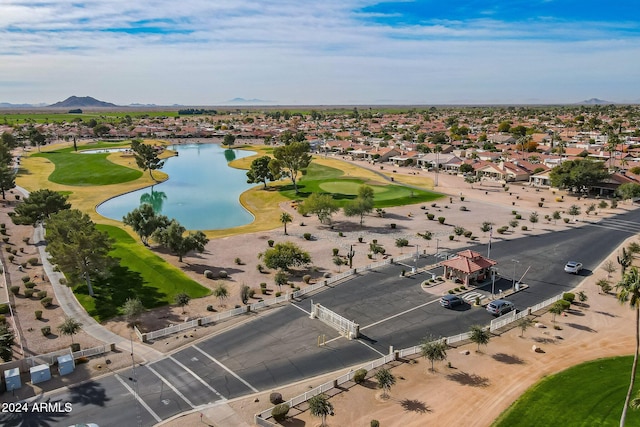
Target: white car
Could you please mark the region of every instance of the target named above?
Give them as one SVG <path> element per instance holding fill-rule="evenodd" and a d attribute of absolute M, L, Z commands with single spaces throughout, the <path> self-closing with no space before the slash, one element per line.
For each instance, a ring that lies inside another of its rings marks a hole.
<path fill-rule="evenodd" d="M 583 267 L 582 263 L 577 262 L 573 261 L 569 261 L 564 267 L 564 271 L 568 273 L 577 274 L 581 271 Z"/>

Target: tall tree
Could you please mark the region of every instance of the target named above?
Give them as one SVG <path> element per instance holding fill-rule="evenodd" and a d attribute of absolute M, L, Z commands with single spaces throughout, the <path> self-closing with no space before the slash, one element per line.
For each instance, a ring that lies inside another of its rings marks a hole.
<path fill-rule="evenodd" d="M 321 223 L 325 224 L 326 223 L 330 224 L 332 215 L 340 210 L 337 203 L 330 194 L 312 193 L 303 203 L 299 205 L 298 212 L 303 215 L 308 214 L 316 214 Z"/>
<path fill-rule="evenodd" d="M 0 191 L 4 200 L 5 198 L 5 192 L 12 189 L 16 187 L 15 178 L 16 174 L 13 168 L 9 165 L 0 163 Z"/>
<path fill-rule="evenodd" d="M 431 371 L 434 372 L 434 362 L 446 360 L 447 356 L 446 351 L 446 342 L 441 339 L 436 341 L 433 337 L 429 337 L 422 340 L 420 347 L 422 356 L 429 360 L 431 363 Z"/>
<path fill-rule="evenodd" d="M 13 332 L 9 328 L 6 322 L 1 324 L 0 325 L 0 357 L 4 362 L 8 362 L 12 360 L 12 355 L 13 353 L 12 348 L 15 343 L 15 336 Z"/>
<path fill-rule="evenodd" d="M 247 171 L 247 183 L 263 183 L 263 188 L 267 189 L 267 181 L 273 181 L 280 178 L 279 162 L 268 156 L 262 156 L 252 161 L 249 171 Z"/>
<path fill-rule="evenodd" d="M 292 222 L 292 218 L 290 214 L 286 212 L 283 212 L 280 217 L 280 221 L 284 226 L 284 234 L 287 235 L 287 223 Z"/>
<path fill-rule="evenodd" d="M 89 295 L 93 297 L 94 293 L 91 281 L 92 276 L 104 276 L 115 261 L 107 255 L 112 249 L 112 242 L 107 233 L 98 231 L 89 216 L 77 210 L 63 210 L 51 216 L 47 223 L 47 249 L 54 263 L 58 265 L 61 270 L 77 279 L 83 278 L 87 284 Z"/>
<path fill-rule="evenodd" d="M 551 170 L 549 174 L 552 186 L 560 188 L 565 188 L 579 192 L 584 192 L 597 183 L 606 179 L 609 175 L 604 163 L 585 159 L 578 159 L 566 161 L 555 167 Z"/>
<path fill-rule="evenodd" d="M 309 165 L 313 157 L 309 154 L 310 146 L 308 142 L 293 142 L 287 145 L 275 148 L 273 153 L 275 158 L 280 162 L 282 168 L 286 170 L 293 184 L 296 194 L 298 193 L 297 182 L 297 177 L 298 173 L 304 171 Z"/>
<path fill-rule="evenodd" d="M 67 201 L 67 196 L 55 191 L 47 189 L 41 189 L 30 193 L 15 209 L 15 215 L 11 218 L 15 224 L 29 224 L 35 226 L 39 223 L 44 222 L 54 214 L 63 210 L 67 210 L 72 206 Z"/>
<path fill-rule="evenodd" d="M 348 203 L 344 208 L 344 212 L 346 216 L 360 216 L 360 225 L 362 225 L 364 220 L 364 216 L 372 211 L 374 207 L 374 192 L 372 188 L 363 184 L 358 190 L 358 195 L 355 200 Z"/>
<path fill-rule="evenodd" d="M 143 304 L 139 298 L 135 297 L 133 298 L 127 298 L 127 299 L 122 307 L 122 311 L 125 318 L 129 327 L 133 328 L 139 315 L 144 312 L 144 308 Z"/>
<path fill-rule="evenodd" d="M 640 184 L 634 183 L 625 183 L 616 188 L 616 193 L 622 200 L 626 200 L 640 198 Z"/>
<path fill-rule="evenodd" d="M 18 144 L 15 138 L 12 134 L 5 131 L 6 132 L 3 132 L 0 138 L 1 142 L 9 148 L 11 149 L 16 148 Z"/>
<path fill-rule="evenodd" d="M 179 262 L 182 262 L 185 255 L 191 251 L 203 252 L 208 241 L 205 234 L 201 231 L 191 232 L 185 235 L 186 229 L 173 218 L 167 227 L 156 230 L 152 235 L 153 239 L 179 257 Z"/>
<path fill-rule="evenodd" d="M 324 427 L 326 424 L 326 416 L 333 413 L 333 406 L 328 397 L 323 393 L 311 397 L 307 402 L 309 406 L 310 414 L 315 417 L 321 418 L 321 427 Z"/>
<path fill-rule="evenodd" d="M 396 383 L 396 379 L 389 369 L 385 368 L 382 368 L 375 373 L 375 377 L 378 382 L 378 388 L 381 388 L 383 391 L 382 398 L 388 398 L 388 393 L 393 385 Z"/>
<path fill-rule="evenodd" d="M 143 143 L 141 140 L 132 140 L 131 146 L 137 166 L 141 168 L 144 171 L 149 171 L 151 179 L 155 180 L 152 174 L 152 171 L 161 169 L 164 165 L 164 161 L 159 159 L 159 155 L 155 148 L 151 145 Z"/>
<path fill-rule="evenodd" d="M 224 135 L 223 140 L 223 145 L 225 145 L 230 148 L 235 142 L 236 138 L 235 136 L 229 133 L 228 133 Z"/>
<path fill-rule="evenodd" d="M 150 204 L 144 203 L 139 207 L 128 213 L 123 218 L 123 223 L 126 225 L 131 226 L 136 234 L 140 237 L 143 244 L 148 246 L 148 240 L 156 230 L 166 228 L 170 223 L 169 218 L 163 215 L 158 215 Z"/>
<path fill-rule="evenodd" d="M 287 270 L 291 267 L 309 264 L 311 260 L 309 253 L 303 250 L 294 243 L 292 242 L 284 242 L 280 243 L 277 243 L 274 247 L 269 249 L 262 254 L 261 255 L 267 268 Z"/>
<path fill-rule="evenodd" d="M 70 336 L 73 344 L 74 342 L 73 336 L 81 330 L 82 323 L 71 317 L 66 317 L 62 324 L 61 323 L 58 327 L 59 332 L 63 335 Z"/>
<path fill-rule="evenodd" d="M 627 272 L 623 276 L 621 280 L 616 286 L 618 290 L 617 299 L 623 304 L 628 303 L 630 308 L 634 309 L 635 313 L 635 350 L 631 373 L 630 384 L 626 396 L 620 422 L 621 427 L 625 425 L 626 416 L 634 386 L 637 368 L 640 345 L 640 273 L 637 267 L 634 266 Z"/>

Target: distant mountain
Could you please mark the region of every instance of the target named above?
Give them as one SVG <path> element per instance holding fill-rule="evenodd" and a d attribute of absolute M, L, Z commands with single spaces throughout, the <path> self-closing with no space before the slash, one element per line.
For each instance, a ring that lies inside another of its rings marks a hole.
<path fill-rule="evenodd" d="M 593 98 L 579 102 L 578 103 L 578 104 L 585 105 L 606 105 L 613 104 L 613 102 L 608 101 L 596 98 Z"/>
<path fill-rule="evenodd" d="M 0 108 L 25 108 L 42 107 L 48 105 L 44 103 L 32 104 L 15 104 L 4 102 L 0 102 Z"/>
<path fill-rule="evenodd" d="M 72 96 L 62 101 L 48 106 L 51 107 L 68 108 L 89 107 L 116 107 L 116 104 L 100 101 L 92 97 L 80 97 Z"/>
<path fill-rule="evenodd" d="M 226 102 L 231 103 L 241 103 L 245 104 L 250 103 L 262 103 L 271 102 L 269 101 L 258 99 L 248 99 L 240 98 L 236 97 Z"/>
<path fill-rule="evenodd" d="M 154 104 L 147 104 L 137 103 L 133 103 L 128 105 L 131 107 L 155 107 L 158 105 Z"/>

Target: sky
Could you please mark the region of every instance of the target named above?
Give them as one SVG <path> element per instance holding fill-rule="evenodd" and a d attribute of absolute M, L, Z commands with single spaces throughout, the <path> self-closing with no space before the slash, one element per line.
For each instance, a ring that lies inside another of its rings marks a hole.
<path fill-rule="evenodd" d="M 412 1 L 334 0 L 311 1 L 303 0 L 75 0 L 0 0 L 0 103 L 54 103 L 73 95 L 93 97 L 120 105 L 136 103 L 163 105 L 225 105 L 235 98 L 244 98 L 254 104 L 290 105 L 525 104 L 572 103 L 596 97 L 611 102 L 640 102 L 640 4 L 635 0 L 420 0 Z"/>

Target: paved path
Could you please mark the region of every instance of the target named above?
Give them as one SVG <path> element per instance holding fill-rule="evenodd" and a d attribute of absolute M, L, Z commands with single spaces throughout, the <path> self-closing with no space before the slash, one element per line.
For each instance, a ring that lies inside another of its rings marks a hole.
<path fill-rule="evenodd" d="M 70 287 L 66 286 L 60 284 L 60 279 L 64 277 L 63 273 L 55 271 L 48 259 L 49 255 L 46 251 L 46 242 L 44 236 L 44 227 L 40 225 L 34 229 L 33 241 L 38 249 L 44 270 L 53 288 L 58 303 L 66 315 L 75 319 L 82 323 L 84 331 L 97 339 L 102 341 L 106 344 L 115 343 L 118 348 L 127 352 L 132 352 L 132 342 L 126 338 L 112 332 L 100 324 L 90 316 L 77 300 Z M 164 356 L 161 352 L 133 340 L 133 353 L 147 362 L 157 360 Z M 15 188 L 27 197 L 29 192 L 20 187 Z"/>

